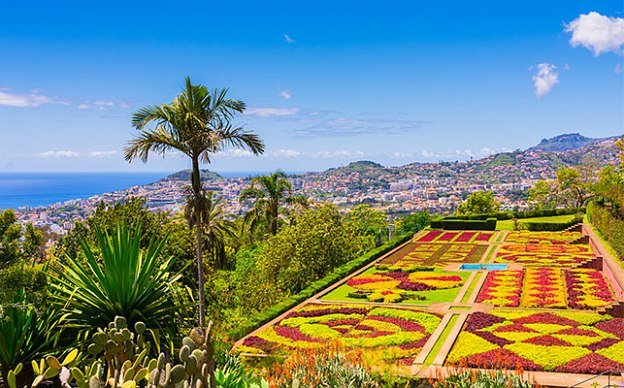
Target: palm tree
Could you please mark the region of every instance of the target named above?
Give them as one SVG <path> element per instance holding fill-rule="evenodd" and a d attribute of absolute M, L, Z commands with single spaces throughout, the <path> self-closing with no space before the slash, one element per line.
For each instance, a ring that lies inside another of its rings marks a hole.
<path fill-rule="evenodd" d="M 227 218 L 223 205 L 223 199 L 219 197 L 215 197 L 213 192 L 208 192 L 202 191 L 202 195 L 198 198 L 202 203 L 197 206 L 193 203 L 194 196 L 189 195 L 185 212 L 185 217 L 192 226 L 198 218 L 195 213 L 198 208 L 203 212 L 200 217 L 203 221 L 202 227 L 205 238 L 205 247 L 211 256 L 216 259 L 216 268 L 225 268 L 225 263 L 220 259 L 224 256 L 225 248 L 225 241 L 229 238 L 236 236 L 236 232 L 235 223 Z"/>
<path fill-rule="evenodd" d="M 257 176 L 252 179 L 250 187 L 243 189 L 239 196 L 239 201 L 243 202 L 251 198 L 255 199 L 254 207 L 244 216 L 244 221 L 249 224 L 253 230 L 263 220 L 267 222 L 269 234 L 273 235 L 277 234 L 279 213 L 281 202 L 307 204 L 306 197 L 285 195 L 292 193 L 292 185 L 283 171 L 278 170 L 270 175 L 261 176 Z"/>
<path fill-rule="evenodd" d="M 203 85 L 193 85 L 187 76 L 185 89 L 169 104 L 145 107 L 139 110 L 133 115 L 132 124 L 141 133 L 131 141 L 124 151 L 126 160 L 130 162 L 137 157 L 146 163 L 150 152 L 163 155 L 170 151 L 179 151 L 190 158 L 192 165 L 191 188 L 191 200 L 194 210 L 196 230 L 198 282 L 199 294 L 199 327 L 205 327 L 204 288 L 202 250 L 202 228 L 203 222 L 201 205 L 203 196 L 199 163 L 210 163 L 212 155 L 228 146 L 250 150 L 253 154 L 258 155 L 264 152 L 264 143 L 257 135 L 231 123 L 235 115 L 244 111 L 245 102 L 227 98 L 228 89 L 216 89 L 211 92 Z M 152 130 L 146 128 L 149 123 L 156 124 Z"/>

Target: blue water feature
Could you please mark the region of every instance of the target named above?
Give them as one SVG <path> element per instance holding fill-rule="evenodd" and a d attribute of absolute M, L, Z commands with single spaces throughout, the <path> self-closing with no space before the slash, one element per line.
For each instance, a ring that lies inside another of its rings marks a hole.
<path fill-rule="evenodd" d="M 508 266 L 507 264 L 480 264 L 476 263 L 478 264 L 462 264 L 459 269 L 462 270 L 506 270 Z"/>

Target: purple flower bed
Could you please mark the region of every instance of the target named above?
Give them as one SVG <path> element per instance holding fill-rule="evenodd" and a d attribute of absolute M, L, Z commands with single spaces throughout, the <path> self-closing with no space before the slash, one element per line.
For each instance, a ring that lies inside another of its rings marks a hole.
<path fill-rule="evenodd" d="M 396 286 L 396 288 L 408 291 L 422 291 L 435 290 L 436 288 L 432 286 L 425 284 L 417 282 L 408 281 L 404 281 L 402 282 Z"/>
<path fill-rule="evenodd" d="M 301 332 L 298 328 L 283 326 L 276 325 L 274 328 L 275 332 L 280 336 L 296 341 L 312 342 L 316 343 L 323 342 L 323 340 L 318 338 L 314 338 L 306 335 Z"/>
<path fill-rule="evenodd" d="M 342 308 L 326 309 L 311 310 L 301 311 L 297 311 L 289 313 L 285 318 L 304 317 L 314 317 L 326 315 L 331 314 L 361 314 L 365 315 L 367 313 L 367 309 L 363 308 L 354 308 L 340 307 Z"/>

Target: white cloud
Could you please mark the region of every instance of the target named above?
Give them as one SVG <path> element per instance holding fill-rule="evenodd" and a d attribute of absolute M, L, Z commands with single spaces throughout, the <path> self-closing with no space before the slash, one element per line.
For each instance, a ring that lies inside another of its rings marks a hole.
<path fill-rule="evenodd" d="M 50 150 L 42 152 L 37 155 L 42 158 L 77 158 L 81 157 L 96 158 L 106 157 L 111 156 L 117 154 L 117 151 L 113 150 L 103 151 L 93 151 L 82 153 L 74 151 L 68 150 L 59 150 L 57 151 Z"/>
<path fill-rule="evenodd" d="M 4 106 L 21 108 L 30 107 L 37 107 L 41 105 L 47 104 L 70 105 L 69 101 L 59 99 L 51 97 L 34 92 L 27 94 L 12 94 L 4 90 L 0 90 L 0 106 Z"/>
<path fill-rule="evenodd" d="M 596 57 L 603 53 L 611 51 L 620 55 L 622 54 L 622 47 L 624 44 L 624 18 L 610 17 L 602 15 L 596 12 L 591 12 L 587 14 L 582 14 L 576 19 L 566 25 L 566 32 L 573 33 L 569 43 L 574 47 L 582 46 L 592 51 Z"/>
<path fill-rule="evenodd" d="M 407 152 L 402 152 L 396 151 L 391 154 L 391 157 L 401 159 L 408 158 L 412 158 L 415 156 L 411 153 Z"/>
<path fill-rule="evenodd" d="M 295 43 L 295 40 L 287 34 L 284 34 L 283 36 L 285 41 L 289 44 L 291 44 Z"/>
<path fill-rule="evenodd" d="M 87 154 L 91 157 L 105 157 L 114 155 L 118 152 L 115 150 L 111 150 L 109 151 L 92 151 Z"/>
<path fill-rule="evenodd" d="M 45 151 L 39 154 L 40 157 L 45 158 L 75 158 L 80 156 L 80 154 L 74 151 L 66 150 L 55 151 L 49 150 L 50 151 Z"/>
<path fill-rule="evenodd" d="M 542 97 L 548 94 L 557 83 L 559 83 L 559 74 L 555 65 L 547 63 L 542 63 L 537 65 L 538 71 L 532 78 L 534 82 L 535 92 L 538 97 Z"/>
<path fill-rule="evenodd" d="M 235 149 L 229 149 L 218 152 L 218 156 L 229 158 L 245 158 L 254 156 L 254 154 L 250 151 L 249 150 L 237 149 L 233 148 Z"/>
<path fill-rule="evenodd" d="M 78 109 L 84 110 L 87 109 L 93 109 L 101 111 L 105 111 L 117 107 L 124 109 L 131 107 L 127 103 L 123 102 L 119 102 L 104 100 L 96 100 L 94 101 L 87 101 L 82 103 L 78 105 Z"/>
<path fill-rule="evenodd" d="M 623 67 L 621 63 L 619 63 L 615 65 L 614 70 L 615 73 L 618 74 L 622 73 L 623 69 Z"/>
<path fill-rule="evenodd" d="M 290 100 L 292 98 L 292 94 L 291 92 L 287 90 L 282 90 L 284 91 L 280 91 L 278 94 L 280 97 L 286 100 Z"/>
<path fill-rule="evenodd" d="M 302 156 L 302 153 L 298 151 L 290 149 L 277 149 L 279 150 L 269 152 L 267 155 L 268 156 L 279 158 L 281 157 L 286 158 L 296 158 Z"/>
<path fill-rule="evenodd" d="M 289 108 L 281 108 L 266 107 L 262 108 L 249 108 L 243 113 L 248 116 L 263 117 L 276 117 L 291 116 L 296 114 L 299 112 L 299 108 L 295 107 Z"/>

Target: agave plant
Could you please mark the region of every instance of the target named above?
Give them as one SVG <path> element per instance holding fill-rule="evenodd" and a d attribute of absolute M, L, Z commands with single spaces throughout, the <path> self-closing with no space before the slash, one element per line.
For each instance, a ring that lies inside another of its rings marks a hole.
<path fill-rule="evenodd" d="M 52 297 L 63 304 L 63 310 L 67 315 L 67 325 L 87 332 L 98 327 L 104 327 L 117 316 L 124 316 L 131 325 L 141 321 L 151 328 L 154 342 L 159 348 L 161 336 L 170 344 L 176 334 L 181 312 L 184 308 L 180 289 L 177 284 L 181 277 L 180 273 L 172 274 L 170 271 L 176 259 L 170 258 L 162 258 L 161 253 L 167 241 L 167 238 L 151 241 L 145 249 L 140 249 L 141 225 L 131 231 L 124 225 L 118 225 L 112 236 L 102 232 L 96 227 L 97 247 L 91 247 L 84 239 L 80 243 L 85 260 L 67 256 L 67 263 L 62 266 L 54 277 L 53 287 L 55 291 Z"/>
<path fill-rule="evenodd" d="M 31 359 L 41 357 L 52 351 L 60 333 L 58 325 L 63 320 L 52 307 L 42 311 L 38 311 L 31 305 L 27 303 L 24 289 L 19 289 L 16 294 L 12 304 L 0 308 L 0 370 L 3 376 L 7 376 L 9 370 L 14 368 L 21 363 L 29 362 Z M 22 375 L 32 375 L 32 370 L 25 370 Z"/>

